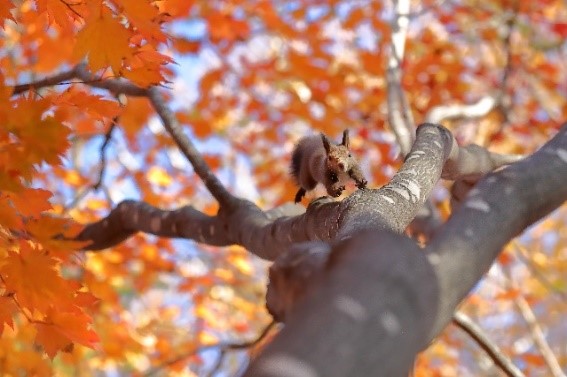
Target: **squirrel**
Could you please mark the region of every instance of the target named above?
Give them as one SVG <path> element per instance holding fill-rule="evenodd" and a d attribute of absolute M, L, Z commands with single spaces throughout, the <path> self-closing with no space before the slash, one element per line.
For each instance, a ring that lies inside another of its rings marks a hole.
<path fill-rule="evenodd" d="M 331 143 L 327 137 L 323 134 L 303 137 L 297 144 L 292 153 L 290 173 L 300 187 L 295 197 L 295 203 L 300 202 L 307 191 L 314 189 L 317 183 L 322 183 L 325 187 L 328 194 L 334 197 L 340 196 L 345 188 L 345 184 L 349 178 L 354 180 L 359 189 L 366 187 L 367 181 L 364 177 L 357 161 L 351 154 L 349 148 L 349 132 L 348 129 L 343 132 L 343 138 L 341 144 L 336 145 Z"/>

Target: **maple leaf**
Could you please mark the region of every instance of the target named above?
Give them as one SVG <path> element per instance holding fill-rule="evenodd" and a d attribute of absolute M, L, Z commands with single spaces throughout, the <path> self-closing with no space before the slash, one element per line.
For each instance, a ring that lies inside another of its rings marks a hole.
<path fill-rule="evenodd" d="M 50 22 L 54 22 L 62 28 L 65 33 L 73 33 L 74 21 L 81 17 L 77 14 L 76 6 L 81 4 L 68 4 L 60 0 L 36 0 L 37 8 L 40 13 L 44 12 L 48 15 Z"/>
<path fill-rule="evenodd" d="M 97 334 L 89 328 L 92 322 L 91 318 L 81 311 L 73 312 L 63 312 L 58 310 L 52 309 L 47 314 L 43 322 L 34 323 L 37 329 L 36 343 L 42 345 L 46 353 L 52 358 L 56 355 L 58 351 L 68 349 L 74 343 L 79 343 L 92 349 L 99 341 Z"/>
<path fill-rule="evenodd" d="M 73 87 L 65 91 L 54 100 L 54 104 L 58 106 L 71 106 L 76 108 L 82 112 L 86 111 L 88 115 L 91 115 L 92 119 L 99 120 L 111 119 L 117 116 L 120 112 L 120 106 L 118 102 L 106 99 L 100 95 L 94 95 L 77 89 Z"/>
<path fill-rule="evenodd" d="M 60 308 L 70 308 L 74 307 L 72 299 L 73 292 L 67 283 L 59 274 L 57 270 L 58 263 L 54 258 L 39 250 L 33 249 L 29 243 L 25 241 L 20 241 L 20 252 L 10 251 L 7 258 L 4 259 L 0 265 L 0 274 L 4 281 L 8 291 L 14 293 L 16 298 L 20 305 L 33 311 L 35 309 L 44 312 L 52 305 L 56 305 Z"/>
<path fill-rule="evenodd" d="M 161 28 L 159 14 L 159 9 L 150 2 L 146 0 L 114 0 L 113 2 L 118 5 L 123 7 L 123 12 L 135 28 L 148 40 L 155 40 L 159 42 L 165 42 L 167 39 Z"/>
<path fill-rule="evenodd" d="M 43 211 L 51 209 L 51 204 L 49 203 L 49 199 L 53 194 L 49 191 L 41 189 L 27 188 L 17 194 L 19 195 L 8 194 L 10 200 L 18 210 L 18 212 L 25 216 L 39 217 Z"/>
<path fill-rule="evenodd" d="M 18 308 L 11 296 L 0 296 L 0 335 L 1 337 L 5 325 L 10 326 L 13 330 L 14 326 L 13 321 L 13 316 L 18 310 Z"/>
<path fill-rule="evenodd" d="M 0 4 L 0 24 L 4 30 L 4 24 L 3 20 L 6 19 L 13 19 L 11 12 L 11 11 L 14 7 L 12 0 L 7 0 L 9 1 L 1 1 Z"/>
<path fill-rule="evenodd" d="M 81 59 L 88 55 L 88 63 L 90 68 L 94 71 L 110 66 L 115 73 L 119 72 L 122 65 L 123 60 L 132 56 L 132 49 L 129 44 L 131 34 L 112 14 L 109 9 L 101 3 L 98 12 L 95 11 L 87 21 L 85 26 L 78 34 L 75 49 L 72 55 L 77 59 Z"/>

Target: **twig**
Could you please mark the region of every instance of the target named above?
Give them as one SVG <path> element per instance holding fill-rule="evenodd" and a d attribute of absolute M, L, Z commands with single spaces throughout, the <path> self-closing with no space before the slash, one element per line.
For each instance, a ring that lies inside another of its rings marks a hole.
<path fill-rule="evenodd" d="M 49 86 L 53 86 L 65 81 L 68 81 L 76 77 L 77 73 L 77 66 L 73 68 L 73 69 L 50 76 L 40 80 L 24 84 L 18 85 L 14 87 L 12 95 L 16 95 L 20 94 L 29 90 L 35 90 Z"/>
<path fill-rule="evenodd" d="M 453 323 L 470 336 L 486 353 L 501 370 L 509 377 L 524 377 L 525 375 L 521 371 L 502 351 L 498 346 L 489 339 L 482 329 L 471 320 L 471 318 L 460 312 L 455 312 L 453 319 Z"/>
<path fill-rule="evenodd" d="M 114 117 L 108 130 L 104 136 L 104 140 L 99 150 L 100 156 L 100 168 L 97 181 L 92 185 L 93 190 L 98 190 L 102 184 L 103 179 L 105 174 L 106 166 L 106 149 L 112 137 L 112 133 L 114 129 L 115 129 L 117 125 L 118 117 Z"/>
<path fill-rule="evenodd" d="M 562 370 L 560 365 L 546 339 L 542 329 L 537 322 L 537 320 L 530 306 L 523 296 L 519 295 L 512 300 L 519 310 L 527 325 L 535 345 L 541 354 L 547 365 L 553 377 L 566 377 Z M 502 269 L 503 271 L 507 282 L 510 288 L 516 288 L 515 284 L 511 277 L 508 269 L 504 265 Z"/>
<path fill-rule="evenodd" d="M 531 308 L 524 297 L 518 297 L 513 300 L 527 324 L 535 344 L 545 361 L 554 377 L 565 377 L 565 376 L 558 361 L 545 338 L 545 336 L 541 328 L 537 322 L 537 320 Z"/>
<path fill-rule="evenodd" d="M 219 348 L 221 353 L 230 350 L 239 350 L 253 347 L 263 340 L 276 324 L 276 322 L 272 320 L 256 338 L 250 341 L 238 343 L 230 343 L 222 342 L 215 344 L 199 347 L 184 354 L 179 355 L 160 364 L 146 371 L 143 375 L 147 377 L 152 376 L 162 369 L 172 365 L 196 354 L 212 349 Z"/>
<path fill-rule="evenodd" d="M 84 63 L 82 63 L 70 70 L 53 75 L 40 80 L 24 84 L 15 85 L 12 95 L 17 95 L 29 90 L 34 90 L 57 85 L 84 84 L 90 86 L 108 90 L 115 94 L 123 94 L 131 96 L 147 96 L 147 89 L 139 87 L 126 80 L 109 78 L 99 78 L 95 77 L 88 72 Z M 81 79 L 81 82 L 69 81 L 75 78 Z"/>

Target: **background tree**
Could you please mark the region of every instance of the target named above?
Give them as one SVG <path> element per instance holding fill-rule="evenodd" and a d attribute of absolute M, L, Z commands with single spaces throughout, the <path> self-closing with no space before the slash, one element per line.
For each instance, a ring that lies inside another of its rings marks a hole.
<path fill-rule="evenodd" d="M 563 314 L 565 310 L 565 210 L 560 206 L 567 196 L 567 129 L 560 127 L 567 117 L 567 9 L 563 1 L 395 1 L 294 1 L 80 0 L 10 0 L 0 2 L 0 125 L 0 370 L 3 375 L 165 375 L 232 375 L 244 372 L 250 356 L 276 332 L 264 307 L 264 296 L 272 315 L 287 324 L 251 365 L 250 375 L 353 375 L 404 375 L 413 364 L 415 376 L 490 375 L 563 375 L 565 367 Z M 289 204 L 297 191 L 288 173 L 290 151 L 301 136 L 320 131 L 336 139 L 345 128 L 351 129 L 351 144 L 369 180 L 369 190 L 359 190 L 337 202 L 320 200 L 306 208 Z M 273 262 L 267 294 L 267 264 L 256 256 Z M 472 288 L 457 316 L 454 309 Z M 518 163 L 518 155 L 532 155 Z"/>

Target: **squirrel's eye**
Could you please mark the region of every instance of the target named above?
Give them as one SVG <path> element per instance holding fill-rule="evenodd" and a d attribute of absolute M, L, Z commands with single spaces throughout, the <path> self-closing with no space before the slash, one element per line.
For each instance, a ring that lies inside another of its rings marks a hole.
<path fill-rule="evenodd" d="M 352 157 L 351 152 L 350 154 L 349 152 L 348 157 Z"/>
<path fill-rule="evenodd" d="M 336 174 L 332 173 L 329 176 L 331 182 L 334 183 L 338 182 L 338 176 Z"/>

